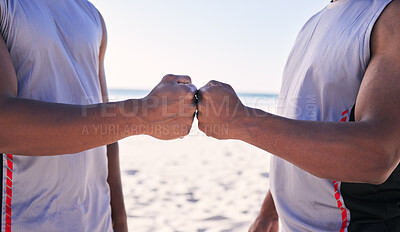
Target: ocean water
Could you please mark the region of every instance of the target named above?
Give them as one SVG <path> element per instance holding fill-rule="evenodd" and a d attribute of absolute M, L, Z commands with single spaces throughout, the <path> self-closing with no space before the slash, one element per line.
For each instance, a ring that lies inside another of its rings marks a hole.
<path fill-rule="evenodd" d="M 243 104 L 250 107 L 258 108 L 271 113 L 276 113 L 276 107 L 278 100 L 278 95 L 276 94 L 249 93 L 240 93 L 239 91 L 238 95 Z M 150 90 L 125 89 L 109 89 L 109 96 L 111 101 L 120 101 L 133 98 L 134 99 L 142 98 L 146 96 L 150 91 Z"/>

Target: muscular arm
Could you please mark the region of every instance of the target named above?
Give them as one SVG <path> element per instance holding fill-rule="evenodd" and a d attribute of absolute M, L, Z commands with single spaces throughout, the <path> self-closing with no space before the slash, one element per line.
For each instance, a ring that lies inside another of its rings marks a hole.
<path fill-rule="evenodd" d="M 53 155 L 75 153 L 106 144 L 112 143 L 131 134 L 127 133 L 102 134 L 98 133 L 101 127 L 108 125 L 122 126 L 134 123 L 141 123 L 140 117 L 134 117 L 128 118 L 121 115 L 121 105 L 117 106 L 114 104 L 100 104 L 87 107 L 72 105 L 50 103 L 26 99 L 18 99 L 17 94 L 18 88 L 16 74 L 8 51 L 2 36 L 0 34 L 0 153 L 5 153 L 25 155 Z M 138 102 L 134 100 L 126 102 L 126 106 L 136 110 Z M 110 110 L 107 112 L 117 114 L 114 118 L 103 118 L 105 109 Z"/>
<path fill-rule="evenodd" d="M 17 85 L 15 73 L 9 55 L 2 38 L 0 38 L 0 148 L 0 152 L 21 155 L 53 155 L 75 153 L 99 146 L 109 144 L 132 134 L 121 131 L 118 133 L 101 133 L 103 129 L 110 125 L 117 126 L 122 128 L 127 125 L 143 123 L 139 117 L 124 117 L 122 113 L 124 108 L 122 104 L 117 104 L 111 103 L 94 105 L 87 107 L 77 105 L 73 105 L 50 103 L 26 99 L 21 99 L 17 98 Z M 136 109 L 138 102 L 135 100 L 125 101 L 125 108 Z M 112 117 L 105 117 L 107 109 L 107 115 L 116 115 Z"/>
<path fill-rule="evenodd" d="M 372 54 L 371 60 L 362 83 L 357 100 L 355 112 L 356 122 L 347 123 L 299 121 L 276 116 L 255 109 L 243 108 L 251 112 L 250 116 L 234 120 L 230 126 L 229 137 L 245 141 L 282 158 L 318 177 L 349 182 L 362 182 L 376 184 L 384 182 L 396 167 L 400 159 L 400 100 L 400 1 L 393 1 L 387 8 L 377 22 L 373 31 L 371 44 Z M 207 98 L 213 96 L 212 86 L 200 91 Z M 199 118 L 200 127 L 204 126 Z M 203 123 L 208 124 L 207 119 Z"/>
<path fill-rule="evenodd" d="M 119 149 L 118 142 L 115 143 L 107 145 L 108 171 L 108 177 L 107 181 L 110 187 L 111 203 L 112 216 L 113 230 L 116 232 L 128 232 L 126 213 L 123 194 L 122 187 L 120 170 L 119 153 Z M 103 102 L 109 102 L 105 75 L 104 62 L 105 55 L 107 43 L 107 33 L 105 24 L 103 19 L 100 13 L 99 14 L 101 19 L 103 32 L 103 36 L 102 43 L 100 48 L 99 67 L 99 79 L 103 97 Z"/>
<path fill-rule="evenodd" d="M 6 153 L 24 155 L 53 155 L 75 153 L 99 146 L 109 144 L 132 134 L 123 132 L 117 133 L 101 133 L 103 129 L 110 125 L 122 127 L 133 124 L 139 124 L 143 121 L 138 117 L 123 117 L 122 113 L 123 109 L 132 110 L 137 110 L 137 100 L 132 100 L 124 102 L 125 109 L 122 104 L 116 104 L 112 103 L 87 106 L 72 105 L 52 103 L 17 98 L 17 93 L 18 89 L 16 76 L 10 56 L 2 37 L 0 35 L 0 146 L 0 153 Z M 116 117 L 104 117 L 113 113 Z"/>
<path fill-rule="evenodd" d="M 264 130 L 259 127 L 249 126 L 249 132 L 252 136 L 243 139 L 248 142 L 271 152 L 295 164 L 301 168 L 317 176 L 329 179 L 353 182 L 359 182 L 380 183 L 385 181 L 399 163 L 400 133 L 400 82 L 400 19 L 399 15 L 400 9 L 400 1 L 396 1 L 387 8 L 376 24 L 372 36 L 372 57 L 361 86 L 357 100 L 355 112 L 356 122 L 352 123 L 319 122 L 299 121 L 291 120 L 266 114 L 262 117 L 253 118 L 254 125 L 261 125 Z"/>
<path fill-rule="evenodd" d="M 116 103 L 105 103 L 87 106 L 53 103 L 17 98 L 18 87 L 16 74 L 9 53 L 1 36 L 0 37 L 0 153 L 8 153 L 18 155 L 38 156 L 68 154 L 76 153 L 103 145 L 111 144 L 125 137 L 137 134 L 146 134 L 161 139 L 174 139 L 188 135 L 196 107 L 193 101 L 196 88 L 191 82 L 190 77 L 182 76 L 166 75 L 160 83 L 153 90 L 149 95 L 142 99 L 133 99 Z M 162 126 L 162 131 L 154 129 Z"/>

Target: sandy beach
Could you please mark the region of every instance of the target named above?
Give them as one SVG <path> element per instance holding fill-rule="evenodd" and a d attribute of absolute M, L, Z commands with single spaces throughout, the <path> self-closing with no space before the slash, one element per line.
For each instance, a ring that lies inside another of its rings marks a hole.
<path fill-rule="evenodd" d="M 256 216 L 267 191 L 269 187 L 269 154 L 259 149 L 239 141 L 219 141 L 205 136 L 195 127 L 189 136 L 183 139 L 171 141 L 161 141 L 145 136 L 131 137 L 120 142 L 122 180 L 124 191 L 130 231 L 141 232 L 240 232 L 246 231 Z"/>

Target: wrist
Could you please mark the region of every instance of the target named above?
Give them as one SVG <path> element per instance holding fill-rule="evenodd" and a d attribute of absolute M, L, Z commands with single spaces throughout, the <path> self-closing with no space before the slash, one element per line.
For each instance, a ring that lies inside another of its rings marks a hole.
<path fill-rule="evenodd" d="M 265 198 L 262 206 L 259 213 L 258 218 L 262 218 L 272 220 L 278 220 L 279 217 L 273 200 L 271 192 L 269 191 L 267 194 L 266 198 Z"/>
<path fill-rule="evenodd" d="M 112 211 L 112 222 L 114 226 L 123 226 L 127 224 L 127 216 L 126 212 L 125 207 L 120 207 L 123 208 L 118 210 L 118 211 L 114 209 Z"/>
<path fill-rule="evenodd" d="M 130 136 L 144 134 L 146 130 L 145 121 L 143 114 L 141 104 L 142 106 L 142 99 L 130 99 L 125 101 L 121 102 L 120 108 L 120 112 L 123 123 L 126 130 L 126 134 L 127 132 L 129 137 Z"/>
<path fill-rule="evenodd" d="M 260 212 L 256 219 L 256 223 L 260 225 L 269 225 L 273 223 L 274 223 L 279 220 L 278 213 L 277 215 L 276 211 L 272 212 L 273 211 L 263 211 L 265 212 Z"/>
<path fill-rule="evenodd" d="M 235 139 L 241 140 L 247 142 L 253 135 L 254 137 L 254 129 L 256 129 L 259 127 L 257 118 L 265 118 L 267 115 L 267 113 L 263 111 L 258 109 L 245 106 L 243 112 L 244 113 L 238 114 L 235 118 L 235 120 L 232 120 L 229 126 L 232 138 Z"/>
<path fill-rule="evenodd" d="M 115 222 L 113 222 L 113 228 L 114 232 L 128 232 L 128 224 L 126 219 L 125 221 Z"/>
<path fill-rule="evenodd" d="M 114 216 L 113 219 L 113 224 L 116 225 L 123 225 L 127 224 L 127 217 L 125 213 L 121 214 L 117 215 L 119 216 Z"/>

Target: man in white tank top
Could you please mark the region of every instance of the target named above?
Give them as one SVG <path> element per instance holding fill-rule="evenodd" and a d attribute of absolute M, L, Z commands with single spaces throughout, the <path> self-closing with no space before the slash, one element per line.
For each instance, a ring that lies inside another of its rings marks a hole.
<path fill-rule="evenodd" d="M 133 99 L 116 103 L 108 103 L 105 75 L 103 62 L 106 48 L 107 37 L 103 19 L 92 4 L 85 0 L 0 0 L 0 153 L 2 153 L 2 186 L 1 231 L 12 232 L 50 231 L 81 232 L 127 231 L 126 215 L 121 186 L 117 141 L 128 136 L 145 134 L 161 139 L 173 139 L 183 137 L 189 133 L 196 109 L 194 98 L 196 88 L 188 76 L 166 75 L 148 96 L 142 99 Z"/>
<path fill-rule="evenodd" d="M 278 232 L 278 217 L 281 223 L 283 232 L 332 231 L 392 232 L 400 230 L 400 47 L 400 0 L 339 0 L 333 2 L 310 19 L 301 30 L 285 67 L 278 109 L 278 116 L 244 106 L 229 85 L 212 80 L 198 92 L 199 128 L 208 135 L 220 139 L 239 139 L 274 154 L 271 161 L 270 188 L 259 215 L 250 232 Z M 212 130 L 222 125 L 228 127 L 229 131 Z"/>

